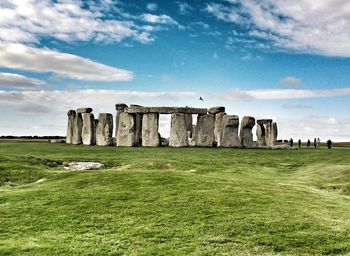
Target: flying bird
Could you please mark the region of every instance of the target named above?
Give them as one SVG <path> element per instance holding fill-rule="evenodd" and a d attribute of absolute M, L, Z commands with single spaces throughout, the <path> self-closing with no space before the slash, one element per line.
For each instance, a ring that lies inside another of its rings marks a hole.
<path fill-rule="evenodd" d="M 204 101 L 202 97 L 200 95 L 199 100 Z"/>

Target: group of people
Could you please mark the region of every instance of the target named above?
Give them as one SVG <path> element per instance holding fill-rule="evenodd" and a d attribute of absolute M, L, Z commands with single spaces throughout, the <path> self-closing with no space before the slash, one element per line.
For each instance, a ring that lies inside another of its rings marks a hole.
<path fill-rule="evenodd" d="M 319 138 L 314 138 L 314 142 L 313 144 L 315 149 L 318 148 L 320 148 L 320 144 L 321 142 Z M 332 146 L 332 142 L 333 141 L 329 140 L 327 142 L 327 147 L 330 149 Z M 308 138 L 307 143 L 307 148 L 310 148 L 311 144 L 311 142 Z M 293 147 L 293 139 L 291 138 L 289 142 L 290 146 Z M 298 147 L 301 148 L 301 145 L 302 143 L 300 138 L 298 141 Z"/>

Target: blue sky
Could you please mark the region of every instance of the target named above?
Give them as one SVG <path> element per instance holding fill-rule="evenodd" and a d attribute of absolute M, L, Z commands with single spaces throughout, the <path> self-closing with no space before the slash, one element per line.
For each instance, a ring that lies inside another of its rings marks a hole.
<path fill-rule="evenodd" d="M 350 5 L 347 1 L 277 0 L 165 1 L 126 1 L 104 0 L 97 1 L 61 0 L 2 0 L 0 4 L 0 105 L 2 109 L 0 120 L 0 135 L 65 135 L 66 110 L 83 106 L 93 106 L 95 115 L 101 112 L 114 113 L 114 104 L 120 102 L 129 104 L 207 107 L 224 104 L 227 114 L 250 115 L 260 118 L 268 117 L 277 120 L 279 127 L 279 139 L 319 137 L 323 140 L 330 138 L 334 140 L 350 140 L 350 33 Z M 160 132 L 166 137 L 169 130 L 169 117 L 165 116 L 161 120 Z M 199 96 L 204 97 L 204 102 L 198 101 Z"/>

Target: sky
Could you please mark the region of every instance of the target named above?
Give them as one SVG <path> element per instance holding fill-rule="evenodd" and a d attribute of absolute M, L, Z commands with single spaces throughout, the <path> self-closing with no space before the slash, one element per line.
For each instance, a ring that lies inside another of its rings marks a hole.
<path fill-rule="evenodd" d="M 248 115 L 257 118 L 271 118 L 278 123 L 279 139 L 312 139 L 318 136 L 321 140 L 350 141 L 350 2 L 346 0 L 191 0 L 159 1 L 105 0 L 0 0 L 0 135 L 66 135 L 67 110 L 82 107 L 92 107 L 96 118 L 102 112 L 115 114 L 115 103 L 122 103 L 149 106 L 175 106 L 208 107 L 222 105 L 226 107 L 226 113 L 242 116 Z M 160 121 L 160 133 L 164 136 L 169 136 L 170 116 L 162 115 Z M 201 96 L 205 101 L 198 101 Z"/>

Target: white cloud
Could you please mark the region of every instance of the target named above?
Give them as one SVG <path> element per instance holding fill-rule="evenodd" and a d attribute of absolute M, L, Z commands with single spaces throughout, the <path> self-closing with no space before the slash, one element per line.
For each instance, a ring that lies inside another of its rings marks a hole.
<path fill-rule="evenodd" d="M 280 84 L 281 83 L 285 85 L 292 86 L 298 86 L 302 84 L 302 81 L 299 79 L 295 77 L 291 76 L 288 76 L 280 80 Z"/>
<path fill-rule="evenodd" d="M 51 72 L 60 76 L 78 80 L 109 81 L 127 81 L 133 78 L 132 72 L 125 70 L 112 67 L 95 62 L 91 60 L 74 55 L 46 49 L 42 49 L 30 47 L 19 44 L 10 44 L 8 45 L 0 44 L 0 66 L 10 68 L 38 72 Z"/>
<path fill-rule="evenodd" d="M 283 110 L 284 109 L 290 109 L 303 110 L 312 109 L 313 107 L 309 105 L 301 104 L 286 104 L 288 103 L 282 105 Z"/>
<path fill-rule="evenodd" d="M 6 42 L 25 43 L 38 43 L 42 37 L 51 37 L 65 42 L 94 40 L 99 41 L 102 39 L 108 42 L 119 42 L 126 38 L 130 38 L 139 41 L 139 35 L 143 32 L 141 27 L 131 21 L 118 20 L 105 16 L 103 8 L 110 8 L 113 2 L 109 1 L 101 1 L 99 8 L 95 4 L 90 6 L 91 8 L 83 8 L 83 1 L 76 1 L 66 0 L 54 2 L 47 0 L 15 0 L 11 1 L 3 0 L 0 5 L 0 41 Z"/>
<path fill-rule="evenodd" d="M 160 24 L 175 25 L 179 25 L 178 22 L 177 22 L 169 16 L 164 14 L 160 15 L 155 15 L 148 13 L 146 13 L 141 16 L 141 17 L 143 21 L 153 24 Z"/>
<path fill-rule="evenodd" d="M 293 0 L 267 0 L 263 1 L 247 0 L 242 1 L 230 0 L 226 0 L 230 5 L 226 5 L 214 3 L 208 4 L 206 10 L 217 18 L 224 21 L 246 25 L 246 28 L 251 31 L 250 35 L 269 41 L 277 47 L 310 53 L 332 56 L 350 57 L 350 35 L 348 32 L 350 29 L 350 15 L 349 11 L 350 5 L 348 0 L 324 0 L 320 1 L 302 0 L 297 1 Z"/>
<path fill-rule="evenodd" d="M 248 90 L 244 90 L 236 89 L 223 93 L 220 97 L 225 100 L 268 100 L 291 99 L 316 98 L 329 97 L 346 96 L 350 96 L 350 88 L 341 88 L 339 89 L 312 90 L 283 89 L 266 89 Z"/>
<path fill-rule="evenodd" d="M 158 6 L 156 3 L 148 3 L 147 6 L 146 6 L 149 11 L 153 11 L 157 10 Z"/>
<path fill-rule="evenodd" d="M 45 84 L 45 82 L 37 79 L 27 77 L 22 75 L 9 73 L 0 73 L 0 87 L 8 88 L 13 89 L 38 89 L 42 88 Z"/>

